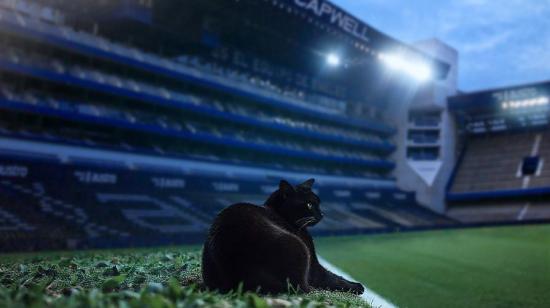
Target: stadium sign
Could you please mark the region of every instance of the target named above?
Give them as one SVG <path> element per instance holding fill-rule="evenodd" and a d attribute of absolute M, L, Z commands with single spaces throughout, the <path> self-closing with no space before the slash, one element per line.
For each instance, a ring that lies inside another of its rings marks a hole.
<path fill-rule="evenodd" d="M 112 173 L 101 173 L 92 171 L 82 170 L 75 170 L 74 175 L 78 181 L 83 183 L 98 184 L 117 184 L 117 175 Z"/>
<path fill-rule="evenodd" d="M 336 26 L 345 32 L 350 34 L 355 37 L 367 42 L 369 41 L 369 27 L 355 18 L 327 1 L 321 0 L 294 0 L 294 5 L 304 10 L 310 11 L 324 21 Z"/>
<path fill-rule="evenodd" d="M 27 176 L 28 172 L 28 168 L 24 166 L 18 165 L 0 165 L 0 176 L 3 177 L 13 177 L 24 178 Z"/>
<path fill-rule="evenodd" d="M 240 190 L 239 185 L 238 183 L 228 182 L 213 182 L 212 185 L 215 191 L 224 192 L 237 192 Z"/>
<path fill-rule="evenodd" d="M 154 186 L 160 188 L 176 188 L 181 189 L 186 187 L 186 183 L 185 179 L 179 178 L 174 178 L 156 177 L 152 177 L 151 180 Z"/>
<path fill-rule="evenodd" d="M 526 99 L 535 97 L 539 94 L 537 88 L 533 87 L 529 87 L 531 88 L 526 88 L 514 90 L 508 90 L 504 91 L 496 92 L 492 94 L 495 99 L 500 102 L 514 100 Z"/>

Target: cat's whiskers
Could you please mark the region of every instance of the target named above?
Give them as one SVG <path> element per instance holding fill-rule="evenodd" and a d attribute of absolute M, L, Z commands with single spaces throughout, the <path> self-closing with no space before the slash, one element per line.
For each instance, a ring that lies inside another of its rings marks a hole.
<path fill-rule="evenodd" d="M 313 218 L 309 219 L 309 220 L 305 222 L 304 226 L 301 227 L 303 228 L 308 225 L 312 222 L 316 221 L 315 220 L 315 218 Z"/>
<path fill-rule="evenodd" d="M 315 217 L 309 216 L 311 217 L 305 217 L 297 220 L 296 223 L 298 226 L 299 224 L 299 229 L 302 229 L 310 223 L 314 221 L 315 221 Z"/>
<path fill-rule="evenodd" d="M 305 221 L 307 221 L 315 218 L 311 216 L 307 216 L 309 217 L 304 217 L 297 220 L 295 222 L 296 225 L 300 225 Z"/>

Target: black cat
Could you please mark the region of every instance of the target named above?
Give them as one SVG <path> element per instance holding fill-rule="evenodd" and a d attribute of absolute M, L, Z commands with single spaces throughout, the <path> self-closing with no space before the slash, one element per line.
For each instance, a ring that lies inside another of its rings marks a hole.
<path fill-rule="evenodd" d="M 348 281 L 328 271 L 318 263 L 312 238 L 305 228 L 316 224 L 324 217 L 319 207 L 320 199 L 310 190 L 315 180 L 311 179 L 293 188 L 288 182 L 282 180 L 277 191 L 270 196 L 263 207 L 242 203 L 232 205 L 220 212 L 211 228 L 203 249 L 202 266 L 204 283 L 210 289 L 224 292 L 237 289 L 241 282 L 244 290 L 257 291 L 264 293 L 279 293 L 287 291 L 290 284 L 294 289 L 309 293 L 313 288 L 340 291 L 345 291 L 361 294 L 364 290 L 361 284 Z"/>

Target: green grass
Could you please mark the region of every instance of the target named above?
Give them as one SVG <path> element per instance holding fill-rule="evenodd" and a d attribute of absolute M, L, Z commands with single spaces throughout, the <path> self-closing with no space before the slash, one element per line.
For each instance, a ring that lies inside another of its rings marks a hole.
<path fill-rule="evenodd" d="M 196 247 L 174 247 L 172 248 L 152 248 L 136 250 L 128 249 L 103 251 L 99 250 L 82 252 L 58 252 L 27 254 L 14 254 L 0 255 L 0 307 L 89 307 L 261 307 L 349 307 L 368 306 L 359 297 L 343 293 L 319 291 L 305 295 L 290 292 L 276 297 L 260 297 L 252 293 L 236 292 L 232 294 L 221 294 L 200 290 L 200 249 Z"/>
<path fill-rule="evenodd" d="M 550 225 L 455 230 L 315 239 L 317 247 L 321 255 L 399 307 L 550 307 Z M 359 298 L 350 294 L 330 292 L 315 292 L 307 295 L 290 293 L 271 297 L 260 297 L 252 293 L 219 294 L 200 290 L 200 246 L 109 250 L 0 255 L 0 307 L 48 306 L 57 307 L 91 306 L 96 307 L 253 307 L 285 306 L 296 307 L 351 307 L 368 306 Z"/>
<path fill-rule="evenodd" d="M 542 226 L 523 226 L 392 234 L 375 236 L 326 238 L 316 240 L 318 251 L 329 261 L 338 266 L 399 307 L 535 307 L 550 307 L 550 225 Z"/>

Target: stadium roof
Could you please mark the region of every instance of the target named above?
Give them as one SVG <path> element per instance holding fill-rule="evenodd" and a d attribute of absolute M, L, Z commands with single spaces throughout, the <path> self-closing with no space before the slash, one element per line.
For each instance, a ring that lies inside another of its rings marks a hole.
<path fill-rule="evenodd" d="M 190 0 L 184 2 L 165 0 L 156 2 L 156 15 L 158 20 L 174 29 L 188 28 L 191 20 L 203 20 L 199 24 L 204 27 L 205 20 L 209 23 L 207 27 L 221 38 L 238 40 L 241 44 L 254 44 L 256 49 L 268 48 L 270 52 L 277 51 L 281 56 L 290 54 L 291 57 L 296 57 L 296 50 L 303 50 L 307 54 L 324 58 L 327 53 L 332 52 L 340 54 L 343 61 L 351 66 L 364 64 L 370 58 L 376 58 L 382 53 L 403 53 L 406 58 L 413 60 L 421 60 L 429 62 L 439 78 L 446 76 L 448 65 L 429 57 L 417 50 L 382 33 L 329 1 L 293 0 L 199 0 Z M 254 29 L 248 34 L 246 29 Z"/>
<path fill-rule="evenodd" d="M 544 81 L 526 84 L 495 88 L 463 93 L 449 98 L 448 103 L 450 110 L 467 113 L 490 112 L 498 112 L 501 108 L 504 102 L 522 101 L 542 97 L 550 97 L 550 80 Z"/>
<path fill-rule="evenodd" d="M 506 131 L 532 129 L 546 127 L 550 124 L 550 81 L 513 86 L 505 88 L 499 88 L 491 89 L 458 95 L 448 99 L 449 108 L 457 117 L 458 122 L 464 126 L 467 132 L 476 134 L 481 133 L 493 133 Z"/>

